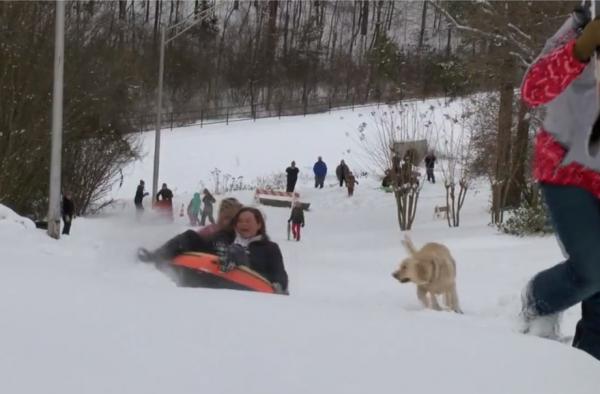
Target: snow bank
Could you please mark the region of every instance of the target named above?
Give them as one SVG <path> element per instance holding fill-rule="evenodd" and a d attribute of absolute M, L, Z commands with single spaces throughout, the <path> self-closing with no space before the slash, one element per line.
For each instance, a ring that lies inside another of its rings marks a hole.
<path fill-rule="evenodd" d="M 464 315 L 423 310 L 417 299 L 414 285 L 397 283 L 390 275 L 405 254 L 400 244 L 401 234 L 396 223 L 393 195 L 378 190 L 378 180 L 361 178 L 352 199 L 333 182 L 317 191 L 308 177 L 300 179 L 298 188 L 303 200 L 311 202 L 301 242 L 286 241 L 288 209 L 264 207 L 270 237 L 280 245 L 290 279 L 290 297 L 220 290 L 178 288 L 154 267 L 135 261 L 135 249 L 140 246 L 154 248 L 172 236 L 189 228 L 184 217 L 175 216 L 175 223 L 159 224 L 149 214 L 136 223 L 134 207 L 124 206 L 94 218 L 76 218 L 70 235 L 55 241 L 42 232 L 14 231 L 15 222 L 0 237 L 0 393 L 145 393 L 277 394 L 318 393 L 533 394 L 596 394 L 600 385 L 600 362 L 566 345 L 514 333 L 515 319 L 520 307 L 519 294 L 524 284 L 536 272 L 561 260 L 561 251 L 552 237 L 515 238 L 499 234 L 488 224 L 488 184 L 475 184 L 467 196 L 460 228 L 450 230 L 444 221 L 433 218 L 433 207 L 445 201 L 443 185 L 424 184 L 412 237 L 417 246 L 433 240 L 447 244 L 457 262 L 458 278 L 457 287 Z M 338 120 L 345 115 L 337 113 L 278 122 L 274 120 L 240 123 L 227 129 L 173 132 L 165 140 L 164 170 L 170 184 L 179 188 L 175 207 L 186 200 L 180 195 L 204 177 L 204 170 L 225 163 L 259 174 L 283 170 L 291 157 L 312 164 L 314 152 L 329 152 L 330 173 L 335 154 L 353 164 L 354 153 L 340 154 L 345 139 Z M 574 307 L 565 314 L 563 333 L 572 333 L 580 312 Z M 125 178 L 123 191 L 134 190 L 140 176 L 149 180 L 150 172 Z M 246 204 L 254 204 L 251 190 L 232 194 Z M 138 167 L 151 169 L 150 155 Z M 264 147 L 272 147 L 273 157 L 264 153 Z M 152 150 L 149 138 L 145 150 Z"/>
<path fill-rule="evenodd" d="M 2 228 L 2 231 L 19 230 L 28 230 L 35 229 L 35 223 L 31 220 L 27 218 L 21 216 L 16 213 L 11 209 L 4 205 L 0 204 L 0 228 Z"/>

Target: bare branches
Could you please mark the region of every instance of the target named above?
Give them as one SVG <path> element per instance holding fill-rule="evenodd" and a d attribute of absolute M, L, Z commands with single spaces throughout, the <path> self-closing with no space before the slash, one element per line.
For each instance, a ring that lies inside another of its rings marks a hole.
<path fill-rule="evenodd" d="M 470 114 L 463 109 L 459 114 L 448 115 L 450 122 L 445 123 L 445 137 L 438 143 L 439 163 L 439 167 L 442 173 L 442 178 L 446 192 L 446 206 L 448 211 L 447 218 L 449 227 L 458 227 L 460 222 L 460 213 L 473 177 L 470 167 L 471 157 L 473 153 L 472 138 L 472 132 L 467 122 Z M 455 195 L 458 188 L 458 196 Z"/>
<path fill-rule="evenodd" d="M 512 21 L 512 15 L 507 14 L 506 10 L 501 10 L 499 6 L 494 6 L 488 3 L 482 8 L 486 15 L 492 20 L 486 21 L 480 21 L 482 28 L 476 27 L 468 22 L 461 22 L 451 14 L 441 2 L 433 2 L 432 4 L 451 22 L 453 26 L 459 30 L 466 32 L 495 41 L 503 43 L 514 49 L 509 52 L 517 58 L 526 67 L 534 57 L 536 48 L 531 35 L 527 34 Z"/>
<path fill-rule="evenodd" d="M 422 141 L 433 141 L 438 134 L 440 120 L 435 106 L 426 106 L 421 102 L 406 102 L 396 105 L 387 107 L 377 112 L 372 112 L 370 118 L 359 125 L 358 134 L 364 150 L 374 166 L 389 177 L 396 202 L 398 224 L 403 231 L 411 228 L 415 220 L 420 192 L 423 184 L 418 166 L 427 151 L 427 144 L 423 145 Z"/>

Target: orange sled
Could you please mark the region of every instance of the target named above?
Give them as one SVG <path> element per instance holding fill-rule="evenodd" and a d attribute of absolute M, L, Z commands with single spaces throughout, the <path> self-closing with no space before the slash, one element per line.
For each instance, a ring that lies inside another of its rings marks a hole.
<path fill-rule="evenodd" d="M 269 281 L 256 272 L 245 266 L 238 266 L 232 270 L 227 272 L 222 272 L 219 267 L 218 257 L 211 254 L 195 252 L 190 252 L 179 255 L 173 259 L 172 265 L 178 267 L 182 273 L 184 286 L 193 287 L 224 288 L 228 289 L 245 290 L 267 293 L 275 293 Z"/>

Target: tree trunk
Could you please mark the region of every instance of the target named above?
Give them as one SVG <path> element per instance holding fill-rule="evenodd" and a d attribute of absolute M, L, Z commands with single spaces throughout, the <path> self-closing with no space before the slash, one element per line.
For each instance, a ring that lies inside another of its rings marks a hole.
<path fill-rule="evenodd" d="M 162 7 L 162 0 L 159 0 L 155 2 L 155 11 L 153 39 L 154 43 L 154 46 L 156 49 L 157 45 L 158 33 L 160 16 L 161 12 L 160 11 Z"/>
<path fill-rule="evenodd" d="M 426 29 L 427 9 L 428 1 L 426 0 L 423 3 L 422 9 L 421 24 L 419 36 L 418 47 L 419 51 L 422 49 L 424 42 L 425 33 Z"/>
<path fill-rule="evenodd" d="M 364 0 L 362 6 L 362 14 L 361 35 L 363 36 L 367 36 L 368 32 L 368 25 L 369 5 L 369 1 L 365 0 Z"/>
<path fill-rule="evenodd" d="M 452 32 L 452 27 L 449 23 L 447 26 L 448 29 L 447 32 L 446 57 L 448 58 L 451 56 L 452 50 L 451 46 Z"/>
<path fill-rule="evenodd" d="M 512 153 L 512 162 L 514 167 L 513 174 L 513 179 L 510 184 L 510 188 L 507 200 L 508 205 L 516 207 L 520 205 L 522 198 L 524 189 L 526 186 L 526 165 L 528 158 L 529 130 L 528 108 L 521 100 L 519 107 L 517 127 L 517 131 Z"/>
<path fill-rule="evenodd" d="M 127 1 L 125 0 L 119 0 L 119 17 L 118 30 L 119 44 L 119 48 L 123 48 L 124 44 L 124 36 L 126 20 L 126 15 Z"/>
<path fill-rule="evenodd" d="M 289 23 L 289 19 L 290 21 L 289 12 L 289 8 L 290 0 L 286 0 L 286 8 L 284 20 L 283 39 L 284 39 L 283 44 L 283 60 L 287 59 L 288 51 L 288 45 Z"/>
<path fill-rule="evenodd" d="M 511 135 L 513 110 L 514 88 L 515 88 L 513 80 L 515 69 L 515 65 L 514 58 L 507 51 L 503 51 L 502 72 L 499 80 L 500 98 L 498 118 L 498 130 L 496 142 L 496 160 L 494 174 L 495 181 L 498 189 L 494 196 L 497 200 L 494 205 L 497 212 L 496 220 L 502 217 L 497 215 L 505 209 L 506 201 L 503 201 L 507 191 L 511 187 L 513 170 L 511 163 Z"/>
<path fill-rule="evenodd" d="M 173 21 L 174 8 L 175 2 L 174 0 L 170 0 L 170 9 L 168 25 L 172 25 Z"/>

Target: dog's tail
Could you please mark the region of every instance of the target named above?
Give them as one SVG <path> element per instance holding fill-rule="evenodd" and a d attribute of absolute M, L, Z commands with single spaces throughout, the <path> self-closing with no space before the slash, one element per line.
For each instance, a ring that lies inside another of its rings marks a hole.
<path fill-rule="evenodd" d="M 404 238 L 404 240 L 402 240 L 402 244 L 408 252 L 412 255 L 414 255 L 417 251 L 416 247 L 415 246 L 410 237 L 406 234 Z"/>

